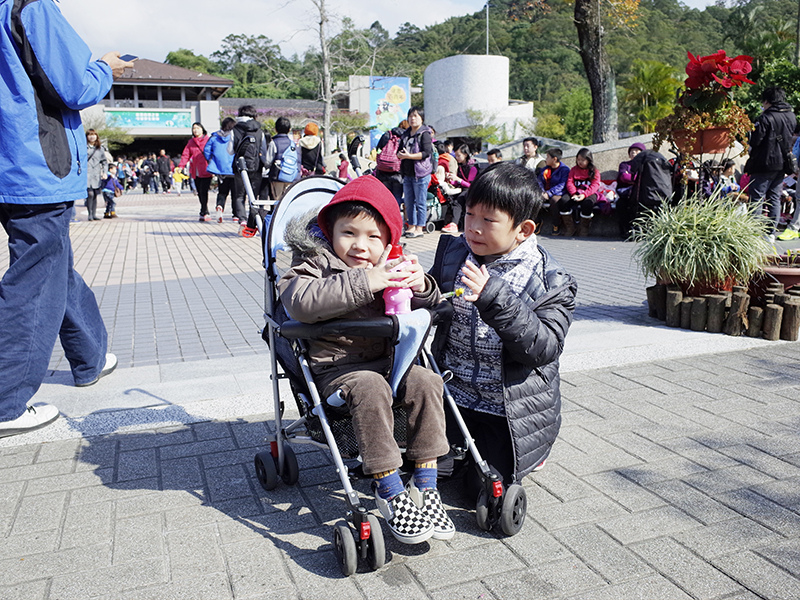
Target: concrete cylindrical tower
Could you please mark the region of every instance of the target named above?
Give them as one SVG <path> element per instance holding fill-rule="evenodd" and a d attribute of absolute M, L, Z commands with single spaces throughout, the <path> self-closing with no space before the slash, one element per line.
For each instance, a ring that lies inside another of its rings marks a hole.
<path fill-rule="evenodd" d="M 466 112 L 468 109 L 481 111 L 486 117 L 508 108 L 509 88 L 509 59 L 503 56 L 485 55 L 457 55 L 442 59 L 430 64 L 426 69 L 424 75 L 425 111 L 426 123 L 441 131 L 467 126 Z"/>

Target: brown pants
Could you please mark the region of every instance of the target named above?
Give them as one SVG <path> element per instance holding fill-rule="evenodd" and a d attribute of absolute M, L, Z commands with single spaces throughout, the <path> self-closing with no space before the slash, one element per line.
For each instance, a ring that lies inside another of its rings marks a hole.
<path fill-rule="evenodd" d="M 272 195 L 272 199 L 275 201 L 279 201 L 283 196 L 286 190 L 291 184 L 287 182 L 282 182 L 274 180 L 270 180 L 270 184 Z"/>
<path fill-rule="evenodd" d="M 393 400 L 390 385 L 382 374 L 374 371 L 362 370 L 347 373 L 335 378 L 322 391 L 324 399 L 340 388 L 352 416 L 354 428 L 363 463 L 363 470 L 367 475 L 398 468 L 402 463 L 401 454 L 393 435 L 394 419 L 392 409 Z M 407 412 L 407 438 L 406 457 L 416 461 L 434 459 L 447 453 L 449 449 L 445 431 L 445 419 L 443 401 L 443 383 L 440 375 L 415 364 L 408 375 L 402 400 Z"/>

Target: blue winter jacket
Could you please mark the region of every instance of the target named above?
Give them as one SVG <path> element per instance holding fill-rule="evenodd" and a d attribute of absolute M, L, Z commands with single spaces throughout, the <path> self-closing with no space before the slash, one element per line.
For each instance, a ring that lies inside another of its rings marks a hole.
<path fill-rule="evenodd" d="M 52 0 L 0 0 L 0 125 L 0 203 L 21 204 L 44 204 L 74 201 L 86 197 L 86 174 L 87 148 L 79 110 L 97 104 L 110 90 L 113 80 L 112 71 L 106 63 L 91 60 L 91 51 L 68 23 Z"/>
<path fill-rule="evenodd" d="M 229 176 L 233 176 L 233 166 L 234 156 L 228 152 L 228 148 L 232 133 L 229 133 L 227 137 L 221 137 L 219 130 L 210 136 L 204 148 L 204 156 L 207 162 L 207 168 L 208 172 L 218 175 Z"/>
<path fill-rule="evenodd" d="M 546 167 L 540 170 L 537 178 L 542 191 L 549 192 L 550 197 L 563 195 L 565 186 L 567 182 L 570 170 L 568 166 L 561 162 L 559 166 L 554 172 L 550 167 Z"/>

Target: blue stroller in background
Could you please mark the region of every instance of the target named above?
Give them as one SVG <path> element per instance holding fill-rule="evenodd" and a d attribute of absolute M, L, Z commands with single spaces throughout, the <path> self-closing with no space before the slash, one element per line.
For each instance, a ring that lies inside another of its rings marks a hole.
<path fill-rule="evenodd" d="M 344 184 L 337 179 L 324 176 L 311 176 L 293 184 L 268 215 L 261 214 L 257 221 L 264 249 L 265 283 L 265 327 L 261 335 L 270 348 L 270 373 L 274 401 L 275 433 L 268 439 L 269 449 L 257 453 L 254 460 L 257 477 L 264 490 L 272 490 L 281 482 L 295 486 L 299 477 L 298 460 L 292 448 L 292 444 L 311 444 L 329 450 L 348 503 L 345 518 L 334 526 L 333 543 L 342 573 L 347 577 L 356 571 L 359 560 L 365 561 L 372 571 L 381 568 L 386 563 L 386 551 L 380 520 L 363 506 L 350 481 L 344 459 L 357 457 L 359 452 L 351 419 L 340 396 L 320 397 L 307 358 L 305 340 L 336 335 L 390 338 L 395 344 L 395 359 L 390 383 L 395 391 L 406 372 L 418 359 L 427 367 L 442 375 L 429 351 L 425 349 L 426 338 L 440 311 L 453 310 L 447 301 L 432 311 L 421 309 L 409 314 L 354 321 L 334 320 L 312 325 L 289 320 L 279 298 L 277 282 L 291 262 L 285 248 L 284 235 L 287 225 L 292 219 L 322 208 Z M 476 518 L 480 528 L 487 531 L 499 523 L 505 535 L 515 535 L 524 524 L 527 502 L 524 488 L 516 483 L 506 487 L 499 477 L 481 457 L 446 385 L 445 399 L 464 437 L 464 444 L 450 452 L 460 459 L 472 456 L 481 482 L 481 490 L 477 501 Z M 301 416 L 291 423 L 284 422 L 284 406 L 280 398 L 280 380 L 287 380 Z M 403 406 L 394 406 L 395 438 L 401 448 L 406 444 L 406 415 Z M 243 178 L 250 200 L 254 202 L 246 174 Z M 451 374 L 445 373 L 443 380 L 448 381 Z"/>

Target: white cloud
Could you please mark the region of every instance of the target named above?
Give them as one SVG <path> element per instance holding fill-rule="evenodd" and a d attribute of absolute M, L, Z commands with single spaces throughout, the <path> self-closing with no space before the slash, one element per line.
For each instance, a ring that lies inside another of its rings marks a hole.
<path fill-rule="evenodd" d="M 87 43 L 97 58 L 112 49 L 163 62 L 169 51 L 185 48 L 206 56 L 219 48 L 223 38 L 230 34 L 265 35 L 281 46 L 284 55 L 302 54 L 307 48 L 316 44 L 315 9 L 310 0 L 162 0 L 120 0 L 112 4 L 105 0 L 60 0 L 59 5 L 66 18 Z M 357 27 L 366 28 L 377 20 L 393 35 L 402 23 L 409 22 L 421 28 L 443 21 L 450 17 L 471 14 L 484 8 L 485 0 L 440 0 L 433 2 L 422 0 L 407 0 L 401 3 L 394 0 L 330 0 L 329 5 L 336 14 L 350 17 Z"/>

